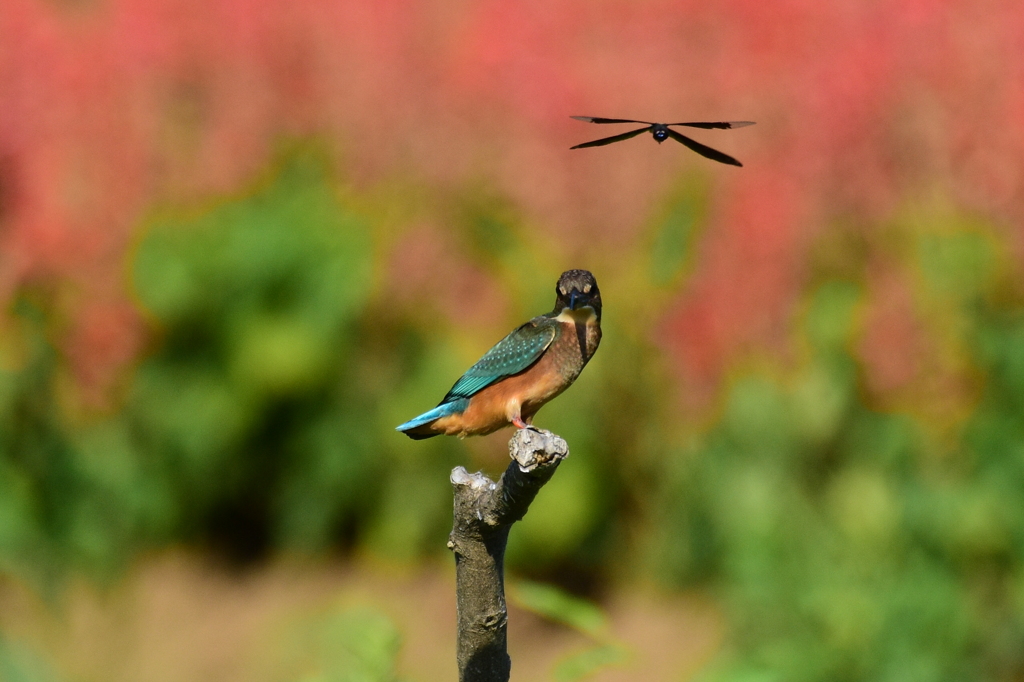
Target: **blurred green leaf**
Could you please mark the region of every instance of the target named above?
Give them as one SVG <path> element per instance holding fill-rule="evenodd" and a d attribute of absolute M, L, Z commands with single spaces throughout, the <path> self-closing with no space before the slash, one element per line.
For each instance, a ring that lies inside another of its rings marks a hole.
<path fill-rule="evenodd" d="M 592 464 L 581 459 L 559 468 L 558 474 L 547 483 L 531 505 L 529 512 L 513 529 L 510 534 L 507 554 L 510 565 L 525 565 L 542 566 L 574 553 L 583 543 L 599 519 L 598 512 L 601 505 L 597 477 Z"/>
<path fill-rule="evenodd" d="M 584 679 L 607 668 L 622 664 L 628 660 L 629 652 L 622 647 L 612 644 L 608 644 L 595 647 L 571 656 L 561 661 L 555 668 L 553 675 L 556 682 L 573 682 Z"/>
<path fill-rule="evenodd" d="M 548 619 L 579 631 L 592 637 L 602 636 L 608 629 L 607 617 L 599 607 L 588 601 L 572 595 L 554 586 L 519 579 L 515 585 L 513 596 L 518 605 Z"/>
<path fill-rule="evenodd" d="M 785 397 L 779 387 L 770 381 L 752 375 L 736 383 L 730 391 L 724 421 L 731 437 L 746 457 L 756 458 L 764 456 L 776 459 L 792 451 L 793 436 L 792 420 Z"/>
<path fill-rule="evenodd" d="M 828 493 L 831 511 L 837 524 L 849 541 L 863 550 L 865 545 L 886 547 L 893 538 L 901 524 L 898 499 L 882 472 L 849 468 L 832 479 Z"/>
<path fill-rule="evenodd" d="M 28 649 L 0 637 L 0 682 L 58 682 L 61 678 L 41 659 Z"/>
<path fill-rule="evenodd" d="M 230 350 L 232 364 L 229 370 L 234 381 L 250 386 L 257 394 L 284 395 L 300 393 L 316 384 L 332 360 L 329 335 L 320 333 L 311 325 L 300 319 L 289 319 L 284 316 L 261 315 L 245 320 L 241 329 L 232 330 L 233 346 Z"/>
<path fill-rule="evenodd" d="M 820 446 L 837 435 L 855 399 L 855 381 L 852 368 L 845 364 L 834 362 L 810 365 L 795 386 L 789 402 L 790 416 L 798 432 L 807 443 Z"/>
<path fill-rule="evenodd" d="M 844 281 L 831 281 L 825 283 L 814 292 L 807 311 L 805 325 L 808 339 L 817 351 L 831 351 L 842 350 L 844 345 L 849 341 L 853 326 L 856 307 L 862 296 L 860 288 L 853 283 Z"/>
<path fill-rule="evenodd" d="M 398 682 L 395 663 L 401 644 L 401 635 L 390 619 L 378 610 L 368 607 L 339 607 L 322 616 L 301 622 L 290 629 L 284 642 L 286 658 L 280 665 L 285 666 L 282 672 L 298 682 Z M 298 675 L 284 672 L 297 669 L 307 671 Z"/>
<path fill-rule="evenodd" d="M 925 278 L 930 287 L 948 298 L 969 298 L 979 295 L 991 283 L 995 272 L 996 254 L 992 240 L 980 231 L 958 231 L 949 232 L 929 232 L 920 236 L 918 243 L 918 257 Z"/>

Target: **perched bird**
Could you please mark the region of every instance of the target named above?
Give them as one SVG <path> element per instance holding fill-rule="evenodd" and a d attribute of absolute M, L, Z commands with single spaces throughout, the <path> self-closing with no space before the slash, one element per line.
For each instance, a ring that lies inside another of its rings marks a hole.
<path fill-rule="evenodd" d="M 737 159 L 700 143 L 673 130 L 668 126 L 682 126 L 707 129 L 733 129 L 753 125 L 752 121 L 709 122 L 654 123 L 642 121 L 582 116 L 571 116 L 576 120 L 599 124 L 632 123 L 643 123 L 645 127 L 617 135 L 579 144 L 569 148 L 574 149 L 601 146 L 628 139 L 649 131 L 659 144 L 669 138 L 674 139 L 704 157 L 726 164 L 743 166 Z"/>
<path fill-rule="evenodd" d="M 597 350 L 601 337 L 601 298 L 596 279 L 587 270 L 568 270 L 561 275 L 556 286 L 556 304 L 551 312 L 534 318 L 516 329 L 494 346 L 456 382 L 437 407 L 397 427 L 413 439 L 423 439 L 442 434 L 463 437 L 470 435 L 486 435 L 510 424 L 526 429 L 540 408 L 571 385 Z"/>

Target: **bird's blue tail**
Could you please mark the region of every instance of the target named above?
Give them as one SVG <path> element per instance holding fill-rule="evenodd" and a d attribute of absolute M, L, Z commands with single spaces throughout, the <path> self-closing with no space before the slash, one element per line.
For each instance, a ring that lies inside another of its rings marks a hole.
<path fill-rule="evenodd" d="M 403 432 L 411 438 L 418 440 L 428 438 L 440 434 L 427 431 L 416 431 L 419 427 L 423 427 L 440 418 L 464 411 L 468 406 L 470 400 L 463 398 L 447 402 L 396 427 L 397 431 Z"/>

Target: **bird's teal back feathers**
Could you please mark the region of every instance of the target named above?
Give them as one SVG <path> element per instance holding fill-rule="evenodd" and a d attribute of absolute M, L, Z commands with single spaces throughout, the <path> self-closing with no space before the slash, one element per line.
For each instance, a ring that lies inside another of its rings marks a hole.
<path fill-rule="evenodd" d="M 512 332 L 494 346 L 457 381 L 442 401 L 442 404 L 458 398 L 469 398 L 484 388 L 505 377 L 524 371 L 539 359 L 559 333 L 559 324 L 549 317 L 541 316 L 524 324 Z"/>
<path fill-rule="evenodd" d="M 505 377 L 524 371 L 539 359 L 559 333 L 559 324 L 548 317 L 541 316 L 519 327 L 494 346 L 459 379 L 437 407 L 397 427 L 397 431 L 408 432 L 441 418 L 463 412 L 469 405 L 469 399 L 479 391 Z"/>

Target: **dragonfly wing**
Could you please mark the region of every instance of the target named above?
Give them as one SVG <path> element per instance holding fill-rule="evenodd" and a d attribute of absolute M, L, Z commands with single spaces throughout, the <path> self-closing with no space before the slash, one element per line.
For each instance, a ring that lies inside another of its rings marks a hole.
<path fill-rule="evenodd" d="M 670 123 L 664 125 L 677 126 L 683 126 L 707 129 L 732 129 L 744 127 L 755 124 L 755 122 L 749 121 L 728 121 L 724 122 L 688 122 Z"/>
<path fill-rule="evenodd" d="M 695 152 L 707 158 L 726 164 L 738 166 L 743 166 L 738 160 L 732 157 L 680 134 L 673 130 L 667 129 L 668 135 Z"/>
<path fill-rule="evenodd" d="M 624 140 L 629 139 L 649 130 L 650 126 L 621 134 L 588 142 L 579 144 L 569 148 L 574 149 L 601 146 Z"/>
<path fill-rule="evenodd" d="M 600 117 L 578 116 L 571 116 L 572 119 L 587 122 L 601 124 L 628 123 L 640 123 L 650 125 L 654 125 L 652 122 L 624 119 L 604 118 Z"/>

